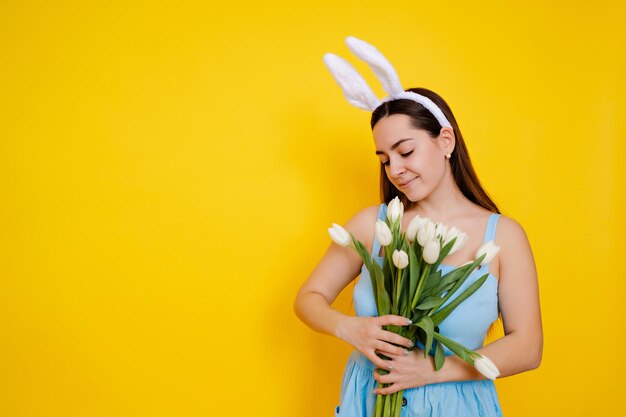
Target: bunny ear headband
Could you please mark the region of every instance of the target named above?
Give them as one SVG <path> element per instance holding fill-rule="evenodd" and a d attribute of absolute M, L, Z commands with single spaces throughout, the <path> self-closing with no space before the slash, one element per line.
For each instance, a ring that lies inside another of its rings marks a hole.
<path fill-rule="evenodd" d="M 442 127 L 452 127 L 442 111 L 430 98 L 410 91 L 404 91 L 400 83 L 397 73 L 389 61 L 373 46 L 355 37 L 350 36 L 345 39 L 349 49 L 362 60 L 366 62 L 383 85 L 384 89 L 389 95 L 381 100 L 377 98 L 366 82 L 350 63 L 338 56 L 331 53 L 324 54 L 324 62 L 341 88 L 348 101 L 353 105 L 364 110 L 372 111 L 385 102 L 398 99 L 409 99 L 421 104 L 434 115 Z"/>

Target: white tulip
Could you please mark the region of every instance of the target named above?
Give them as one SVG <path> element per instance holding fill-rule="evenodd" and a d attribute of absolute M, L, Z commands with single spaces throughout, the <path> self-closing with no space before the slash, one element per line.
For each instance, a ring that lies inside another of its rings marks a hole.
<path fill-rule="evenodd" d="M 387 224 L 382 220 L 377 220 L 375 227 L 375 236 L 378 242 L 383 246 L 388 246 L 392 241 L 392 233 Z"/>
<path fill-rule="evenodd" d="M 332 228 L 328 228 L 329 234 L 333 241 L 341 246 L 346 247 L 351 243 L 351 237 L 348 231 L 340 225 L 333 223 Z"/>
<path fill-rule="evenodd" d="M 411 221 L 407 227 L 406 236 L 406 238 L 411 242 L 412 242 L 416 239 L 417 235 L 419 229 L 426 220 L 425 218 L 421 217 L 417 214 Z"/>
<path fill-rule="evenodd" d="M 394 250 L 393 254 L 392 255 L 392 259 L 395 266 L 399 269 L 403 269 L 408 265 L 409 261 L 408 255 L 405 251 L 401 250 Z"/>
<path fill-rule="evenodd" d="M 442 235 L 442 241 L 443 239 L 442 245 L 444 246 L 451 241 L 454 237 L 458 236 L 459 233 L 461 233 L 459 229 L 454 226 L 448 228 L 445 235 Z"/>
<path fill-rule="evenodd" d="M 483 375 L 491 380 L 495 380 L 500 374 L 500 372 L 496 365 L 488 358 L 482 355 L 479 355 L 478 358 L 474 359 L 474 367 Z"/>
<path fill-rule="evenodd" d="M 477 259 L 484 254 L 487 254 L 481 263 L 481 267 L 487 264 L 496 256 L 500 249 L 500 247 L 494 244 L 493 239 L 480 247 L 476 252 L 475 259 Z"/>
<path fill-rule="evenodd" d="M 437 260 L 439 256 L 440 252 L 440 242 L 438 238 L 434 238 L 428 241 L 424 247 L 423 256 L 424 261 L 429 264 L 434 264 Z"/>
<path fill-rule="evenodd" d="M 431 240 L 435 237 L 435 224 L 430 219 L 426 219 L 418 230 L 417 237 L 418 242 L 423 248 L 427 242 Z"/>
<path fill-rule="evenodd" d="M 456 239 L 454 244 L 448 254 L 449 255 L 456 252 L 457 251 L 462 247 L 464 246 L 468 239 L 468 235 L 466 233 L 462 232 L 459 231 L 457 235 L 456 234 Z"/>
<path fill-rule="evenodd" d="M 435 233 L 436 235 L 441 237 L 442 239 L 445 238 L 448 233 L 449 228 L 450 227 L 442 223 L 438 222 L 437 224 L 436 222 L 436 229 L 435 227 L 436 232 Z"/>
<path fill-rule="evenodd" d="M 403 214 L 403 205 L 399 198 L 395 196 L 388 205 L 387 212 L 387 218 L 392 222 L 396 222 L 397 219 L 401 219 Z"/>

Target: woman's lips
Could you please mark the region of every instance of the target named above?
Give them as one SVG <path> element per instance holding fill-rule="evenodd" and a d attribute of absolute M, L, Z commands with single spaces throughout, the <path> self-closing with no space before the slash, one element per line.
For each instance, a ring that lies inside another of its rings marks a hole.
<path fill-rule="evenodd" d="M 404 187 L 406 186 L 416 179 L 418 177 L 416 177 L 407 182 L 402 184 L 399 184 L 400 187 Z"/>

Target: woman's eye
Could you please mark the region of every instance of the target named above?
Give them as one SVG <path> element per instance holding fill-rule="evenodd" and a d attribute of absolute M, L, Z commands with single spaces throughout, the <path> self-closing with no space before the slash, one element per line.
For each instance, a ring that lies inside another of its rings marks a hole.
<path fill-rule="evenodd" d="M 410 151 L 406 153 L 402 154 L 401 155 L 401 156 L 406 157 L 410 155 L 411 153 L 412 155 L 413 150 Z M 389 160 L 383 163 L 384 166 L 388 166 L 390 164 Z"/>

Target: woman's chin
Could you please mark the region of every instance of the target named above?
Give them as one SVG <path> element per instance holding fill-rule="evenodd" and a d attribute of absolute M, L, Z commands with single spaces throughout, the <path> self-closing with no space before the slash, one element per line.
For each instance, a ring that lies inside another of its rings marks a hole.
<path fill-rule="evenodd" d="M 414 202 L 415 202 L 419 201 L 423 199 L 428 195 L 421 190 L 416 190 L 413 188 L 412 188 L 402 191 L 401 191 L 409 201 Z"/>

